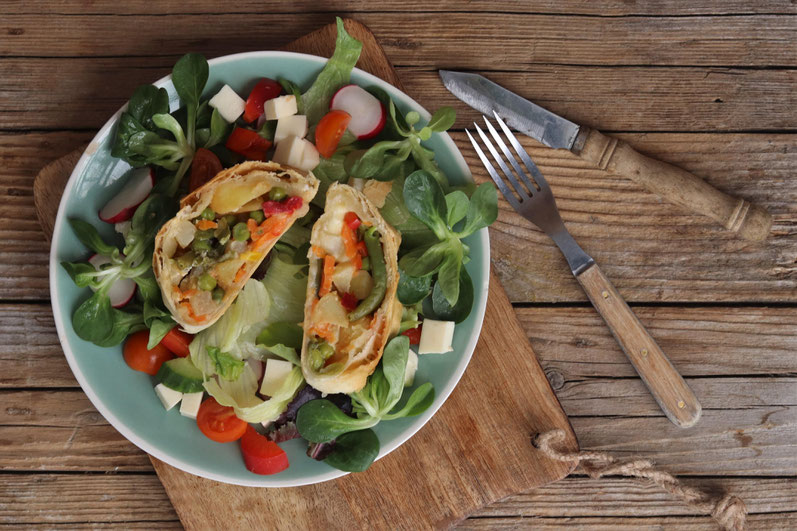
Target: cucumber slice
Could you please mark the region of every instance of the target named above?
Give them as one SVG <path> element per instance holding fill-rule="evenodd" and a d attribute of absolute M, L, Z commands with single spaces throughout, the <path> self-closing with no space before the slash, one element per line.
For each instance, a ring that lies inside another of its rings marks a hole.
<path fill-rule="evenodd" d="M 195 367 L 189 358 L 177 358 L 164 362 L 155 377 L 168 388 L 184 393 L 194 393 L 204 390 L 203 383 L 203 375 L 201 371 Z"/>

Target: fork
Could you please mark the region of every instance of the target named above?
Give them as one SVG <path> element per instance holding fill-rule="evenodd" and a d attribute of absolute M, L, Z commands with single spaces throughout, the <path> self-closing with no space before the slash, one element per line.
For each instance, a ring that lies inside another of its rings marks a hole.
<path fill-rule="evenodd" d="M 551 237 L 564 255 L 573 273 L 641 378 L 670 421 L 680 427 L 692 427 L 700 418 L 702 409 L 695 395 L 681 376 L 592 258 L 574 240 L 564 225 L 548 183 L 522 146 L 498 114 L 494 112 L 495 119 L 525 167 L 525 172 L 489 120 L 483 117 L 492 140 L 474 121 L 475 130 L 505 177 L 500 175 L 470 131 L 466 132 L 476 152 L 502 194 L 515 210 Z M 495 144 L 502 151 L 503 158 L 496 149 Z"/>

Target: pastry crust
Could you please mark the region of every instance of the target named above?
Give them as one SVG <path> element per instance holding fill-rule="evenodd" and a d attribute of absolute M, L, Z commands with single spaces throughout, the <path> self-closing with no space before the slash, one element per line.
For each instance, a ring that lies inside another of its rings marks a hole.
<path fill-rule="evenodd" d="M 308 254 L 310 260 L 309 277 L 305 309 L 304 334 L 302 346 L 302 367 L 305 380 L 313 387 L 324 393 L 349 393 L 361 390 L 379 362 L 388 339 L 397 333 L 403 307 L 396 298 L 399 276 L 397 258 L 401 238 L 399 233 L 384 220 L 376 207 L 362 193 L 347 185 L 334 183 L 327 192 L 325 212 L 314 225 L 311 237 L 311 246 L 318 246 L 323 238 L 330 236 L 325 229 L 333 216 L 340 215 L 341 211 L 356 213 L 363 223 L 374 225 L 380 234 L 386 265 L 387 279 L 385 297 L 373 315 L 370 327 L 359 336 L 357 342 L 361 347 L 348 354 L 347 359 L 343 360 L 343 370 L 328 374 L 311 369 L 308 353 L 310 338 L 308 331 L 314 325 L 310 321 L 319 288 L 320 262 L 312 247 Z"/>
<path fill-rule="evenodd" d="M 188 333 L 196 333 L 208 327 L 218 320 L 234 301 L 240 291 L 282 234 L 289 229 L 293 222 L 308 212 L 310 202 L 318 190 L 319 182 L 311 172 L 304 172 L 272 162 L 248 161 L 222 171 L 211 180 L 182 199 L 178 213 L 161 228 L 156 237 L 153 258 L 153 270 L 161 291 L 164 303 L 177 323 Z M 185 274 L 172 258 L 178 248 L 176 236 L 180 222 L 195 220 L 208 205 L 219 215 L 248 211 L 272 188 L 277 186 L 285 189 L 290 196 L 300 196 L 303 200 L 302 206 L 291 214 L 288 223 L 279 234 L 266 246 L 258 249 L 259 258 L 251 258 L 243 261 L 244 274 L 240 275 L 231 287 L 225 290 L 224 297 L 214 311 L 197 319 L 180 303 L 182 297 L 178 286 Z"/>

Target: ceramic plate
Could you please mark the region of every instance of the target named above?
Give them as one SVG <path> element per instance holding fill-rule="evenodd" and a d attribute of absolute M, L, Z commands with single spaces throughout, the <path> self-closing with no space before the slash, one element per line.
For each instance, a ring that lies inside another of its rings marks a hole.
<path fill-rule="evenodd" d="M 78 381 L 96 408 L 125 437 L 147 453 L 181 470 L 218 481 L 247 486 L 284 487 L 323 482 L 346 474 L 307 457 L 305 441 L 295 440 L 280 444 L 288 453 L 290 468 L 275 476 L 260 476 L 247 471 L 237 444 L 218 444 L 203 436 L 193 420 L 180 416 L 178 407 L 166 412 L 153 392 L 153 377 L 129 369 L 123 360 L 121 347 L 101 348 L 77 338 L 71 324 L 71 314 L 88 296 L 88 289 L 77 288 L 60 265 L 61 261 L 85 260 L 89 253 L 77 239 L 66 221 L 73 216 L 94 224 L 109 241 L 113 241 L 113 227 L 99 220 L 96 213 L 122 186 L 120 179 L 130 166 L 110 156 L 110 149 L 115 125 L 121 113 L 121 108 L 99 131 L 75 167 L 62 197 L 55 224 L 50 257 L 50 287 L 56 326 L 67 360 Z M 385 456 L 417 432 L 443 404 L 464 372 L 478 339 L 485 310 L 489 275 L 489 248 L 487 230 L 483 230 L 467 239 L 472 259 L 466 267 L 474 282 L 475 302 L 469 318 L 456 327 L 452 353 L 421 356 L 415 383 L 432 382 L 437 393 L 433 405 L 420 416 L 380 423 L 375 429 L 381 443 L 380 458 Z M 307 87 L 325 64 L 326 58 L 286 52 L 250 52 L 209 60 L 210 74 L 204 95 L 213 94 L 226 82 L 240 94 L 247 94 L 257 79 L 264 76 L 273 78 L 284 77 Z M 463 184 L 471 179 L 467 165 L 448 134 L 436 134 L 425 144 L 435 151 L 437 162 L 454 184 Z M 426 121 L 431 116 L 420 105 L 394 87 L 363 71 L 355 68 L 351 81 L 365 87 L 378 85 L 390 95 L 401 112 L 418 111 Z M 153 83 L 168 90 L 173 111 L 179 102 L 169 76 Z"/>

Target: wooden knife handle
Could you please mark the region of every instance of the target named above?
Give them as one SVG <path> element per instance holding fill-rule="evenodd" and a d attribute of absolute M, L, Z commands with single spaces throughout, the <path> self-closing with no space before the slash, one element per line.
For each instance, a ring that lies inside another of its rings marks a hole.
<path fill-rule="evenodd" d="M 625 142 L 602 134 L 595 130 L 582 128 L 573 150 L 582 158 L 610 173 L 630 178 L 646 188 L 671 202 L 716 220 L 726 228 L 737 233 L 744 239 L 759 241 L 767 238 L 772 224 L 772 217 L 766 210 L 747 201 L 723 193 L 696 176 L 678 167 L 651 158 L 639 153 Z M 579 143 L 584 145 L 578 150 Z"/>
<path fill-rule="evenodd" d="M 684 428 L 693 426 L 700 418 L 702 410 L 701 406 L 693 392 L 614 287 L 597 265 L 593 265 L 576 277 L 589 297 L 593 305 L 604 319 L 614 336 L 667 417 L 676 425 Z"/>

